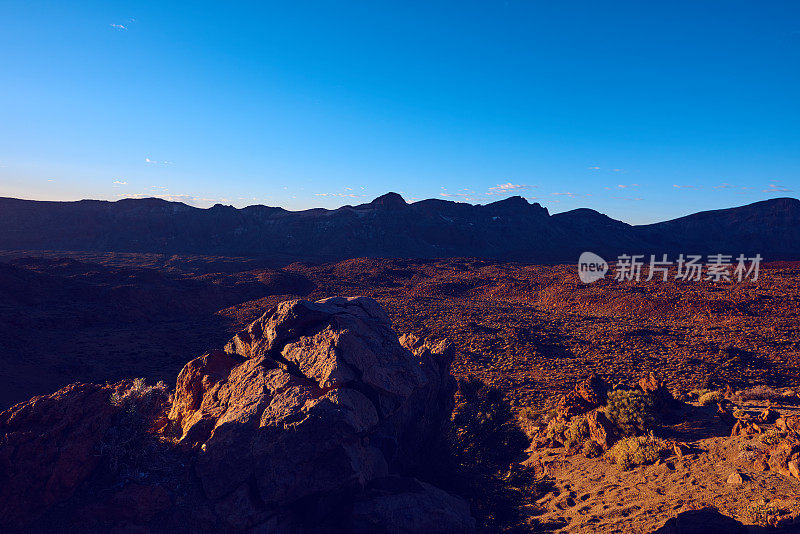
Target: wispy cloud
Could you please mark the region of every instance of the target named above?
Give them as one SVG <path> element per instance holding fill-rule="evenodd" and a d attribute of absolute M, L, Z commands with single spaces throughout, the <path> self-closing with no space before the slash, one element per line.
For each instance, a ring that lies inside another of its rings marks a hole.
<path fill-rule="evenodd" d="M 127 185 L 127 181 L 124 181 L 116 180 L 112 183 L 115 185 Z"/>
<path fill-rule="evenodd" d="M 767 189 L 762 190 L 762 192 L 769 193 L 779 192 L 784 193 L 793 192 L 793 190 L 789 189 L 784 186 L 780 184 L 775 183 L 771 183 Z"/>
<path fill-rule="evenodd" d="M 617 196 L 613 196 L 610 198 L 616 199 L 630 201 L 638 201 L 645 200 L 641 197 L 631 197 Z"/>
<path fill-rule="evenodd" d="M 167 166 L 174 165 L 174 163 L 173 162 L 164 160 L 165 161 L 160 161 L 154 160 L 149 157 L 146 157 L 144 162 L 150 165 L 158 165 Z"/>
<path fill-rule="evenodd" d="M 488 188 L 488 195 L 498 195 L 505 194 L 521 190 L 525 190 L 530 189 L 535 187 L 535 186 L 524 184 L 516 184 L 509 182 L 502 184 L 498 184 L 495 186 Z"/>
<path fill-rule="evenodd" d="M 634 184 L 619 184 L 615 187 L 623 189 L 633 187 L 639 187 L 639 184 Z"/>
<path fill-rule="evenodd" d="M 590 170 L 598 170 L 602 169 L 598 166 L 592 166 L 587 168 Z"/>
<path fill-rule="evenodd" d="M 115 24 L 111 23 L 110 26 L 116 29 L 121 30 L 126 30 L 128 29 L 127 26 L 120 24 Z"/>
<path fill-rule="evenodd" d="M 682 185 L 674 184 L 673 187 L 679 189 L 700 189 L 701 187 L 702 186 L 690 185 Z"/>

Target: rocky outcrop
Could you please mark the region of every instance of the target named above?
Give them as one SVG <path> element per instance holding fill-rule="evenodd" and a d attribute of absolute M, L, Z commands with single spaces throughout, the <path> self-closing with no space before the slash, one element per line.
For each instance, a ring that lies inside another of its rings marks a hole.
<path fill-rule="evenodd" d="M 579 383 L 569 392 L 560 398 L 557 406 L 557 410 L 559 418 L 567 420 L 574 416 L 586 413 L 606 403 L 606 398 L 609 387 L 607 383 L 600 377 L 593 374 L 583 381 Z"/>
<path fill-rule="evenodd" d="M 37 398 L 1 414 L 0 463 L 11 479 L 0 487 L 0 525 L 29 526 L 38 512 L 71 498 L 75 503 L 59 508 L 69 521 L 104 529 L 153 523 L 213 532 L 473 532 L 475 527 L 467 502 L 407 474 L 421 463 L 452 411 L 455 384 L 449 372 L 452 355 L 447 342 L 434 343 L 408 335 L 398 339 L 384 310 L 372 298 L 334 298 L 313 302 L 295 299 L 276 306 L 235 336 L 222 350 L 212 350 L 184 365 L 168 405 L 163 387 L 134 424 L 130 421 L 131 399 L 143 399 L 152 389 L 131 381 L 114 386 L 76 384 L 48 397 Z M 105 452 L 121 443 L 120 432 L 132 429 L 158 440 L 158 473 L 141 464 L 133 476 L 119 478 L 117 466 L 98 475 L 98 465 Z M 95 492 L 99 483 L 114 491 Z"/>
<path fill-rule="evenodd" d="M 131 384 L 121 383 L 111 386 L 75 383 L 50 395 L 35 397 L 28 402 L 17 404 L 0 414 L 0 525 L 16 527 L 30 522 L 52 505 L 71 496 L 79 484 L 89 476 L 100 461 L 99 444 L 120 408 L 109 402 L 110 395 L 125 389 Z"/>
<path fill-rule="evenodd" d="M 642 378 L 639 382 L 639 386 L 641 390 L 650 395 L 653 400 L 654 408 L 659 411 L 663 411 L 669 409 L 675 404 L 675 400 L 672 394 L 663 382 L 657 378 L 655 374 L 651 372 L 647 377 Z"/>

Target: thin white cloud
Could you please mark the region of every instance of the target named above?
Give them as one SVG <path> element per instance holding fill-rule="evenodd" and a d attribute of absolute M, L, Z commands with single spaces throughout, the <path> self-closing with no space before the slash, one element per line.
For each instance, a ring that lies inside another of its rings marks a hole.
<path fill-rule="evenodd" d="M 115 185 L 127 185 L 127 181 L 124 181 L 116 180 L 112 183 Z"/>
<path fill-rule="evenodd" d="M 701 186 L 689 185 L 682 185 L 674 184 L 673 186 L 674 188 L 683 189 L 697 189 L 701 188 Z"/>
<path fill-rule="evenodd" d="M 128 29 L 127 26 L 120 24 L 115 24 L 111 23 L 110 26 L 116 29 L 121 30 L 126 30 Z"/>
<path fill-rule="evenodd" d="M 623 189 L 633 187 L 639 187 L 639 184 L 633 183 L 635 184 L 618 184 L 617 187 Z"/>
<path fill-rule="evenodd" d="M 587 168 L 590 170 L 598 170 L 602 169 L 598 166 L 592 166 Z"/>
<path fill-rule="evenodd" d="M 793 190 L 789 189 L 784 186 L 780 184 L 775 183 L 771 183 L 767 189 L 762 190 L 762 192 L 769 193 L 779 192 L 784 193 L 793 192 Z"/>
<path fill-rule="evenodd" d="M 145 163 L 152 165 L 158 165 L 167 166 L 172 165 L 174 164 L 170 161 L 160 161 L 154 160 L 148 157 L 145 158 Z"/>
<path fill-rule="evenodd" d="M 515 191 L 529 189 L 535 187 L 530 185 L 524 184 L 514 184 L 509 182 L 502 184 L 498 184 L 495 186 L 488 188 L 488 194 L 493 195 L 500 194 L 504 194 Z"/>
<path fill-rule="evenodd" d="M 631 201 L 640 201 L 644 199 L 640 197 L 634 197 L 614 196 L 610 197 L 614 199 L 615 199 Z"/>

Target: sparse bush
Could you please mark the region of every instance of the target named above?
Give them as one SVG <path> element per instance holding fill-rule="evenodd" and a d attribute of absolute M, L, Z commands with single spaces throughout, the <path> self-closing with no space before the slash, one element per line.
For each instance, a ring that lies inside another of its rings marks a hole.
<path fill-rule="evenodd" d="M 697 399 L 710 392 L 712 390 L 706 389 L 692 389 L 688 394 L 689 397 L 693 399 Z"/>
<path fill-rule="evenodd" d="M 541 413 L 533 408 L 527 407 L 519 412 L 517 419 L 521 429 L 531 440 L 534 436 L 535 430 L 539 425 L 539 422 Z"/>
<path fill-rule="evenodd" d="M 581 416 L 579 417 L 573 417 L 566 429 L 565 436 L 564 446 L 568 449 L 581 447 L 588 440 L 590 435 L 587 421 L 585 416 Z"/>
<path fill-rule="evenodd" d="M 561 420 L 553 419 L 555 420 L 551 420 L 546 429 L 545 434 L 545 439 L 557 441 L 562 443 L 566 440 L 565 435 L 568 428 L 567 423 Z"/>
<path fill-rule="evenodd" d="M 629 437 L 619 440 L 606 454 L 608 459 L 614 463 L 618 464 L 621 468 L 626 470 L 639 465 L 651 464 L 658 460 L 661 455 L 669 449 L 664 441 L 649 434 L 650 435 Z"/>
<path fill-rule="evenodd" d="M 777 444 L 786 437 L 786 433 L 774 428 L 772 428 L 761 434 L 759 440 L 764 444 L 768 446 L 772 446 Z"/>
<path fill-rule="evenodd" d="M 582 452 L 585 457 L 590 458 L 595 458 L 600 456 L 603 454 L 603 450 L 601 446 L 595 441 L 590 439 L 585 442 L 582 448 Z"/>
<path fill-rule="evenodd" d="M 745 520 L 749 523 L 764 527 L 776 527 L 793 525 L 800 516 L 800 508 L 796 501 L 777 500 L 772 502 L 762 499 L 758 501 L 750 504 L 747 508 L 745 514 Z"/>
<path fill-rule="evenodd" d="M 706 393 L 699 397 L 698 401 L 701 405 L 705 406 L 722 402 L 724 399 L 724 394 L 720 391 L 711 391 Z"/>
<path fill-rule="evenodd" d="M 146 379 L 142 378 L 136 378 L 133 380 L 133 384 L 132 388 L 135 392 L 142 393 L 147 388 Z"/>
<path fill-rule="evenodd" d="M 765 385 L 759 385 L 753 387 L 738 391 L 736 395 L 741 401 L 756 400 L 776 400 L 783 397 L 783 393 Z"/>
<path fill-rule="evenodd" d="M 616 390 L 608 394 L 608 402 L 606 408 L 606 415 L 624 434 L 631 435 L 644 432 L 655 422 L 653 401 L 649 394 L 637 390 Z"/>
<path fill-rule="evenodd" d="M 98 454 L 103 457 L 109 470 L 126 478 L 137 478 L 145 462 L 154 449 L 154 443 L 148 432 L 153 423 L 153 418 L 167 400 L 167 390 L 163 381 L 155 386 L 147 386 L 145 379 L 135 379 L 130 388 L 121 393 L 115 392 L 110 395 L 109 402 L 113 405 L 121 408 L 114 424 L 109 428 L 98 446 Z"/>

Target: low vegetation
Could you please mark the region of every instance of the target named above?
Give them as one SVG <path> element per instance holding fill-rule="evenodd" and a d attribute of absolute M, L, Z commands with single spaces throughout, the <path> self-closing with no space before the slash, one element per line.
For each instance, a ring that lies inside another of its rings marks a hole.
<path fill-rule="evenodd" d="M 651 428 L 655 421 L 653 401 L 650 395 L 644 392 L 636 390 L 616 390 L 609 393 L 607 405 L 605 409 L 608 417 L 619 429 L 623 434 L 631 436 L 645 432 Z"/>
<path fill-rule="evenodd" d="M 608 460 L 626 470 L 636 466 L 654 463 L 668 450 L 668 446 L 663 440 L 652 435 L 652 434 L 641 436 L 631 436 L 620 440 L 605 454 Z"/>
<path fill-rule="evenodd" d="M 765 385 L 760 385 L 738 391 L 736 394 L 736 398 L 741 401 L 758 400 L 767 400 L 772 401 L 777 400 L 783 397 L 783 393 L 775 389 Z"/>
<path fill-rule="evenodd" d="M 145 379 L 138 378 L 133 381 L 132 386 L 123 392 L 112 394 L 109 399 L 110 404 L 121 408 L 116 420 L 106 433 L 99 445 L 98 453 L 104 460 L 110 472 L 126 478 L 139 478 L 143 465 L 147 463 L 155 448 L 149 432 L 152 424 L 152 416 L 167 399 L 168 394 L 166 385 L 161 381 L 153 386 L 147 385 Z"/>
<path fill-rule="evenodd" d="M 718 403 L 724 401 L 724 394 L 720 391 L 711 391 L 704 394 L 699 397 L 698 401 L 701 405 L 705 406 Z"/>
<path fill-rule="evenodd" d="M 590 438 L 589 427 L 585 416 L 579 416 L 571 419 L 565 433 L 564 446 L 568 449 L 575 449 L 582 448 L 584 444 Z"/>

